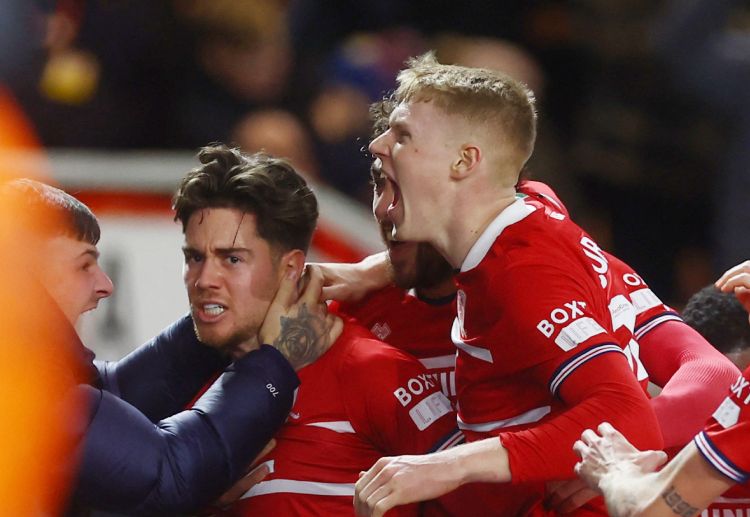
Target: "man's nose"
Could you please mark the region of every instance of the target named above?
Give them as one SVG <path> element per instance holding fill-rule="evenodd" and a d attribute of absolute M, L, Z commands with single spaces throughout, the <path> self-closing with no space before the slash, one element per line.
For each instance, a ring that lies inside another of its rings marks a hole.
<path fill-rule="evenodd" d="M 106 298 L 112 295 L 114 290 L 114 286 L 112 281 L 108 275 L 104 271 L 100 269 L 100 274 L 97 280 L 96 288 L 97 298 L 100 299 Z"/>
<path fill-rule="evenodd" d="M 379 157 L 386 156 L 388 148 L 387 143 L 387 132 L 380 135 L 371 141 L 368 147 L 370 153 L 374 155 Z"/>
<path fill-rule="evenodd" d="M 205 259 L 200 265 L 200 269 L 195 280 L 195 287 L 202 289 L 207 289 L 218 286 L 219 277 L 220 277 L 219 269 L 211 260 Z"/>

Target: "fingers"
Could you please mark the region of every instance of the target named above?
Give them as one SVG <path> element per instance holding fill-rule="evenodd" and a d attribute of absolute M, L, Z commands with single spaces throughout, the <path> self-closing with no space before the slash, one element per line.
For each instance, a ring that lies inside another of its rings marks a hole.
<path fill-rule="evenodd" d="M 582 441 L 578 440 L 574 443 L 573 448 L 574 451 L 579 457 L 583 458 L 584 454 L 586 453 L 588 449 L 588 445 Z"/>
<path fill-rule="evenodd" d="M 745 261 L 729 269 L 715 282 L 715 286 L 719 289 L 725 292 L 728 292 L 739 286 L 750 287 L 750 261 Z"/>
<path fill-rule="evenodd" d="M 729 277 L 721 284 L 720 289 L 723 292 L 736 292 L 741 293 L 748 290 L 750 287 L 750 272 L 743 272 Z"/>
<path fill-rule="evenodd" d="M 544 502 L 544 507 L 548 509 L 553 509 L 559 512 L 565 511 L 566 512 L 573 510 L 588 500 L 578 494 L 583 490 L 587 488 L 585 482 L 579 479 L 572 479 L 563 481 L 551 482 L 547 483 L 547 492 Z"/>
<path fill-rule="evenodd" d="M 347 292 L 343 286 L 339 285 L 331 285 L 327 286 L 323 286 L 321 293 L 321 300 L 346 300 L 344 294 Z"/>
<path fill-rule="evenodd" d="M 613 427 L 610 423 L 605 421 L 600 424 L 597 429 L 602 436 L 618 436 L 622 437 L 623 435 Z"/>
<path fill-rule="evenodd" d="M 636 462 L 644 472 L 653 472 L 667 461 L 667 454 L 662 451 L 656 451 L 651 450 L 647 451 L 642 451 L 636 461 Z"/>
<path fill-rule="evenodd" d="M 216 505 L 220 507 L 226 506 L 234 502 L 238 499 L 253 487 L 264 479 L 270 472 L 270 468 L 267 463 L 262 464 L 240 479 L 216 501 Z"/>
<path fill-rule="evenodd" d="M 255 466 L 258 462 L 272 450 L 276 447 L 276 440 L 272 438 L 264 447 L 262 451 L 256 456 L 251 464 L 251 468 Z"/>
<path fill-rule="evenodd" d="M 320 297 L 321 301 L 336 300 L 344 300 L 348 292 L 349 286 L 345 279 L 345 271 L 351 268 L 351 264 L 321 263 L 308 263 L 306 267 L 313 268 L 320 273 L 322 280 L 322 285 Z"/>
<path fill-rule="evenodd" d="M 367 506 L 371 516 L 374 517 L 380 517 L 392 507 L 391 499 L 392 491 L 388 484 L 377 488 L 367 499 Z"/>
<path fill-rule="evenodd" d="M 278 289 L 271 305 L 278 305 L 286 309 L 292 306 L 292 304 L 296 302 L 298 295 L 298 287 L 297 282 L 299 281 L 296 270 L 290 269 L 282 278 Z"/>
<path fill-rule="evenodd" d="M 547 494 L 546 499 L 549 501 L 554 501 L 559 502 L 569 497 L 574 494 L 586 485 L 581 480 L 575 479 L 571 480 L 560 481 L 547 483 Z"/>
<path fill-rule="evenodd" d="M 301 300 L 310 306 L 320 303 L 321 299 L 321 295 L 324 279 L 321 269 L 313 264 L 308 264 L 305 269 L 305 273 L 303 276 L 305 283 L 300 294 L 300 300 Z"/>
<path fill-rule="evenodd" d="M 585 429 L 582 434 L 580 440 L 587 445 L 590 446 L 600 438 L 600 437 L 594 430 L 590 429 Z"/>
<path fill-rule="evenodd" d="M 354 503 L 356 515 L 369 516 L 374 515 L 372 505 L 378 501 L 371 498 L 388 480 L 383 473 L 384 467 L 388 465 L 390 458 L 381 458 L 366 472 L 360 473 L 360 477 L 355 486 L 355 494 Z M 384 490 L 377 493 L 382 497 L 388 495 Z"/>
<path fill-rule="evenodd" d="M 577 490 L 564 499 L 558 502 L 555 506 L 551 506 L 550 509 L 554 509 L 559 513 L 564 514 L 573 512 L 598 495 L 595 491 L 588 487 L 583 480 L 579 480 L 581 485 Z"/>

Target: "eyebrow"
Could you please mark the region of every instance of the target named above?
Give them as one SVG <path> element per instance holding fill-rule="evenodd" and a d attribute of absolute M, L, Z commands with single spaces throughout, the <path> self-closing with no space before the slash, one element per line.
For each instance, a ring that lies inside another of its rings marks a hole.
<path fill-rule="evenodd" d="M 91 256 L 92 257 L 96 260 L 98 260 L 100 256 L 100 252 L 96 249 L 87 249 L 80 254 L 79 257 Z"/>
<path fill-rule="evenodd" d="M 251 250 L 246 248 L 238 247 L 229 247 L 225 248 L 215 248 L 213 251 L 218 255 L 222 255 L 224 256 L 232 254 L 243 253 L 252 254 Z M 183 253 L 203 253 L 196 249 L 188 246 L 183 246 L 182 249 Z"/>
<path fill-rule="evenodd" d="M 404 132 L 408 133 L 409 132 L 409 128 L 407 124 L 403 121 L 398 119 L 395 120 L 389 123 L 389 128 L 400 132 Z"/>

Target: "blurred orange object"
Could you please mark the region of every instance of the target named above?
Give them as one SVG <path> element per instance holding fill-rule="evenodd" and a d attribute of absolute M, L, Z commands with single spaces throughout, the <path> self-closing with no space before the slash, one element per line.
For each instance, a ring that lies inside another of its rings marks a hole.
<path fill-rule="evenodd" d="M 0 507 L 2 515 L 58 515 L 64 512 L 75 470 L 75 448 L 79 439 L 85 416 L 83 408 L 71 400 L 76 382 L 72 351 L 69 342 L 71 330 L 36 280 L 26 270 L 28 250 L 21 244 L 24 236 L 19 235 L 19 220 L 27 216 L 11 198 L 4 196 L 0 200 L 0 353 L 0 407 L 3 413 L 0 428 Z M 17 176 L 12 156 L 17 151 L 39 149 L 39 144 L 29 123 L 8 92 L 0 86 L 0 182 Z M 37 177 L 43 176 L 43 171 L 37 171 Z"/>
<path fill-rule="evenodd" d="M 38 149 L 40 145 L 31 125 L 21 110 L 8 90 L 0 84 L 0 150 L 17 149 Z M 2 171 L 6 173 L 10 171 Z"/>

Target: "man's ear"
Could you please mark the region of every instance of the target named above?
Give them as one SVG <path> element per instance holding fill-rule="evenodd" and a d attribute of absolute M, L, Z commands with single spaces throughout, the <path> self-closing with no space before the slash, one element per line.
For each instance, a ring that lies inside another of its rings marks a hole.
<path fill-rule="evenodd" d="M 462 145 L 458 156 L 451 166 L 451 178 L 457 180 L 463 179 L 467 177 L 477 170 L 478 166 L 482 159 L 482 151 L 476 144 L 465 144 Z"/>
<path fill-rule="evenodd" d="M 294 249 L 283 254 L 279 262 L 279 280 L 292 271 L 296 272 L 296 278 L 301 278 L 301 276 L 305 266 L 306 255 L 301 249 Z"/>

